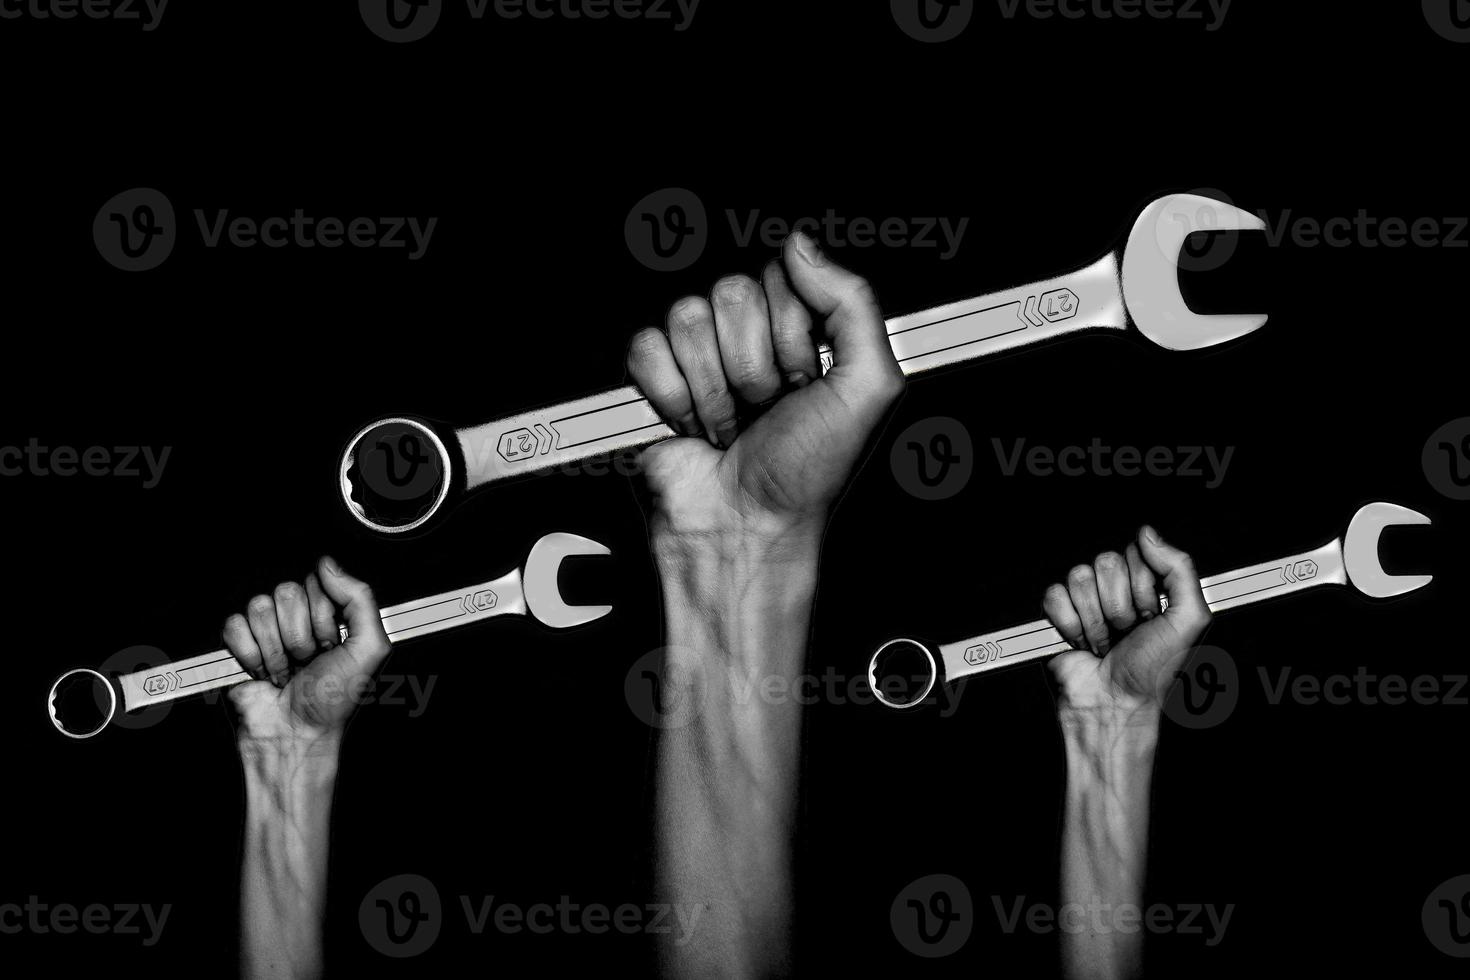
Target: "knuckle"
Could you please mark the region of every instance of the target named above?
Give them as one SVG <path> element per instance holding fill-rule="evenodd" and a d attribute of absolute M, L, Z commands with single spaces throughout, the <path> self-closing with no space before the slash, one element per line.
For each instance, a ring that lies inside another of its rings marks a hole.
<path fill-rule="evenodd" d="M 1121 555 L 1115 551 L 1106 551 L 1097 556 L 1094 563 L 1095 567 L 1098 571 L 1112 571 L 1120 569 L 1123 564 L 1123 559 Z"/>
<path fill-rule="evenodd" d="M 629 343 L 628 360 L 630 364 L 648 363 L 658 356 L 665 342 L 663 332 L 653 327 L 647 327 L 634 334 Z"/>
<path fill-rule="evenodd" d="M 1085 585 L 1091 583 L 1094 579 L 1095 575 L 1094 570 L 1090 565 L 1080 564 L 1073 567 L 1068 573 L 1067 580 L 1073 585 Z"/>
<path fill-rule="evenodd" d="M 1067 588 L 1060 583 L 1054 583 L 1045 590 L 1043 604 L 1047 606 L 1058 605 L 1069 600 L 1069 594 Z"/>
<path fill-rule="evenodd" d="M 297 583 L 291 582 L 282 582 L 275 587 L 274 592 L 274 596 L 277 602 L 289 602 L 298 599 L 302 594 L 301 588 Z"/>
<path fill-rule="evenodd" d="M 768 390 L 772 395 L 779 386 L 772 366 L 753 351 L 743 350 L 733 354 L 727 367 L 729 380 L 743 391 L 750 389 Z"/>
<path fill-rule="evenodd" d="M 878 298 L 875 290 L 867 279 L 853 273 L 843 289 L 843 301 L 853 309 L 861 309 L 874 308 L 878 306 Z"/>
<path fill-rule="evenodd" d="M 248 624 L 244 616 L 239 613 L 235 613 L 228 616 L 225 621 L 222 632 L 226 636 L 235 635 L 248 630 Z"/>
<path fill-rule="evenodd" d="M 274 612 L 275 602 L 270 596 L 262 594 L 254 596 L 250 599 L 247 605 L 247 609 L 250 614 L 257 616 L 264 616 Z"/>
<path fill-rule="evenodd" d="M 723 307 L 739 307 L 752 300 L 757 284 L 748 276 L 737 274 L 723 277 L 714 284 L 711 293 L 712 302 Z"/>
<path fill-rule="evenodd" d="M 762 267 L 761 281 L 762 287 L 768 290 L 785 286 L 785 271 L 783 263 L 778 257 L 769 261 Z"/>
<path fill-rule="evenodd" d="M 735 402 L 729 391 L 724 385 L 712 385 L 705 386 L 700 402 L 704 415 L 710 420 L 725 421 L 735 417 Z"/>
<path fill-rule="evenodd" d="M 688 296 L 676 302 L 670 309 L 669 318 L 671 327 L 686 331 L 696 328 L 707 320 L 709 315 L 709 308 L 707 303 L 702 297 L 694 296 Z"/>

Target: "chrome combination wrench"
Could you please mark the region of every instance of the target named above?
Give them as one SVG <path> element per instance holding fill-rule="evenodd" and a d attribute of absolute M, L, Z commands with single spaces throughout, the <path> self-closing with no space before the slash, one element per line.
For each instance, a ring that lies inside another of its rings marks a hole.
<path fill-rule="evenodd" d="M 1431 583 L 1432 575 L 1390 575 L 1383 570 L 1378 553 L 1379 536 L 1387 526 L 1431 524 L 1429 517 L 1399 505 L 1376 501 L 1357 510 L 1343 536 L 1316 549 L 1202 579 L 1203 594 L 1211 611 L 1218 612 L 1326 585 L 1351 585 L 1362 594 L 1381 599 L 1403 595 Z M 871 656 L 867 681 L 876 699 L 889 708 L 906 709 L 921 704 L 941 678 L 945 683 L 1046 658 L 1074 648 L 1048 621 L 1044 619 L 938 646 L 937 651 L 922 641 L 906 638 L 887 641 Z M 916 693 L 899 697 L 889 679 L 903 684 L 918 681 Z M 897 665 L 901 663 L 918 664 L 918 673 Z M 1167 606 L 1166 597 L 1160 596 L 1161 609 Z"/>
<path fill-rule="evenodd" d="M 537 540 L 523 566 L 488 582 L 395 605 L 380 610 L 385 631 L 393 643 L 504 615 L 528 615 L 548 627 L 566 629 L 596 620 L 612 611 L 608 605 L 572 606 L 562 600 L 557 578 L 564 557 L 609 555 L 607 546 L 569 532 L 554 532 Z M 57 730 L 72 738 L 89 738 L 101 732 L 111 721 L 120 703 L 125 713 L 235 685 L 251 680 L 229 651 L 224 649 L 110 678 L 88 667 L 65 672 L 53 685 L 46 701 L 49 715 Z M 338 627 L 341 642 L 347 639 L 346 626 Z"/>
<path fill-rule="evenodd" d="M 1262 220 L 1236 207 L 1196 195 L 1180 194 L 1157 199 L 1140 212 L 1123 246 L 1070 274 L 892 319 L 885 326 L 903 373 L 913 375 L 1088 331 L 1133 331 L 1168 350 L 1193 350 L 1223 343 L 1258 329 L 1268 320 L 1264 314 L 1202 315 L 1189 310 L 1178 287 L 1178 260 L 1187 238 L 1194 232 L 1264 230 Z M 417 529 L 440 513 L 452 491 L 460 495 L 503 480 L 545 472 L 661 441 L 675 435 L 635 386 L 624 387 L 455 431 L 459 466 L 442 438 L 424 421 L 403 417 L 387 418 L 363 427 L 349 442 L 339 462 L 339 493 L 351 516 L 373 531 L 391 535 Z M 819 349 L 823 373 L 832 367 L 833 351 L 824 344 Z"/>

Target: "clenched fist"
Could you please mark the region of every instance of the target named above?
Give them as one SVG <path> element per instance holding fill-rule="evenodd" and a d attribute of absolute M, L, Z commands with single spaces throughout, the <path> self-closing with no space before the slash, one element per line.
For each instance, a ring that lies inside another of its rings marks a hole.
<path fill-rule="evenodd" d="M 1090 564 L 1073 567 L 1065 584 L 1053 584 L 1045 594 L 1045 613 L 1061 635 L 1077 649 L 1054 658 L 1050 666 L 1059 684 L 1064 708 L 1133 710 L 1142 707 L 1158 708 L 1186 656 L 1212 619 L 1190 556 L 1163 541 L 1151 527 L 1143 527 L 1124 553 L 1104 552 Z M 1159 585 L 1168 599 L 1167 610 L 1160 612 Z"/>
<path fill-rule="evenodd" d="M 893 354 L 873 291 L 862 278 L 832 263 L 809 238 L 797 232 L 784 246 L 782 258 L 767 265 L 759 283 L 742 275 L 719 280 L 709 297 L 687 297 L 670 308 L 665 331 L 650 327 L 634 337 L 627 361 L 632 378 L 665 420 L 684 436 L 655 445 L 642 454 L 643 465 L 656 501 L 654 533 L 686 538 L 732 533 L 777 536 L 799 528 L 820 528 L 872 435 L 903 389 L 903 377 Z M 823 377 L 813 336 L 814 325 L 822 328 L 834 348 L 835 366 Z"/>
<path fill-rule="evenodd" d="M 222 631 L 224 642 L 244 670 L 257 680 L 234 687 L 229 694 L 241 720 L 241 737 L 314 739 L 339 732 L 355 709 L 357 699 L 391 649 L 383 628 L 378 607 L 369 585 L 343 572 L 331 558 L 323 557 L 304 583 L 284 582 L 270 595 L 258 595 L 248 603 L 246 613 L 229 616 Z M 346 642 L 339 642 L 338 612 L 350 631 Z"/>

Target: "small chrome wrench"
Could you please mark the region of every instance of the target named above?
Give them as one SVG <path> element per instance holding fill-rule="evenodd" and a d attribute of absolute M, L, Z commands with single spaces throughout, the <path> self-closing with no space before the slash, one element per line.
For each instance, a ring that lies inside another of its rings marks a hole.
<path fill-rule="evenodd" d="M 1254 331 L 1267 322 L 1266 314 L 1200 315 L 1187 308 L 1178 285 L 1178 258 L 1188 236 L 1194 232 L 1264 230 L 1262 220 L 1236 207 L 1196 195 L 1180 194 L 1154 200 L 1139 214 L 1124 245 L 1082 269 L 1066 275 L 892 319 L 885 326 L 903 373 L 913 375 L 1092 330 L 1128 331 L 1130 323 L 1147 339 L 1169 350 L 1192 350 L 1222 343 Z M 635 386 L 628 386 L 455 431 L 462 467 L 458 472 L 444 441 L 423 421 L 401 417 L 379 420 L 359 430 L 345 449 L 339 465 L 339 493 L 352 516 L 363 525 L 382 534 L 402 533 L 420 527 L 442 509 L 452 486 L 460 493 L 519 476 L 535 474 L 661 441 L 675 435 Z M 818 347 L 823 374 L 832 368 L 833 352 L 826 344 Z"/>
<path fill-rule="evenodd" d="M 611 554 L 605 545 L 568 532 L 556 532 L 541 537 L 532 548 L 522 569 L 516 569 L 493 581 L 384 608 L 380 611 L 385 631 L 393 643 L 446 630 L 501 615 L 528 615 L 550 628 L 565 629 L 593 621 L 610 613 L 611 605 L 571 606 L 562 601 L 557 578 L 563 558 L 570 556 L 594 556 Z M 124 713 L 235 685 L 251 680 L 228 650 L 219 650 L 167 664 L 144 669 L 112 679 L 91 668 L 77 668 L 62 675 L 52 686 L 47 701 L 49 717 L 58 730 L 72 738 L 89 738 L 99 733 L 112 720 L 120 699 Z M 58 692 L 69 683 L 90 686 L 102 720 L 61 717 L 58 712 Z M 340 641 L 347 640 L 347 627 L 339 626 Z"/>
<path fill-rule="evenodd" d="M 1430 518 L 1394 503 L 1375 502 L 1360 508 L 1351 520 L 1344 538 L 1337 538 L 1317 549 L 1202 579 L 1201 584 L 1209 609 L 1218 612 L 1328 584 L 1351 585 L 1363 594 L 1375 598 L 1389 598 L 1416 590 L 1432 582 L 1432 575 L 1389 575 L 1382 569 L 1378 554 L 1379 535 L 1386 526 L 1431 524 Z M 889 708 L 906 709 L 924 702 L 940 676 L 937 663 L 942 664 L 945 682 L 1043 659 L 1074 648 L 1048 621 L 1044 619 L 938 646 L 937 658 L 927 643 L 905 637 L 888 641 L 872 655 L 867 680 L 877 700 Z M 916 696 L 901 701 L 885 692 L 881 677 L 908 676 L 883 666 L 918 651 L 925 661 L 922 689 Z M 1160 596 L 1161 609 L 1167 607 L 1166 597 Z"/>

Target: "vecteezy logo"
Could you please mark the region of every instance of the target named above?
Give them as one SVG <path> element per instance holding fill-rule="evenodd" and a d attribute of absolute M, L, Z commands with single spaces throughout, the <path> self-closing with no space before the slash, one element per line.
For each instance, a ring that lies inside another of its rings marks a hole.
<path fill-rule="evenodd" d="M 359 924 L 365 940 L 378 952 L 394 958 L 404 958 L 418 955 L 430 948 L 437 939 L 443 921 L 440 898 L 436 888 L 427 878 L 412 873 L 386 878 L 366 894 L 359 908 Z"/>
<path fill-rule="evenodd" d="M 1165 715 L 1177 724 L 1190 729 L 1210 728 L 1224 721 L 1233 711 L 1239 698 L 1240 688 L 1238 673 L 1233 659 L 1225 650 L 1211 646 L 1200 646 L 1191 652 L 1185 666 L 1171 677 L 1161 678 L 1160 683 L 1167 689 L 1161 692 Z"/>
<path fill-rule="evenodd" d="M 1460 875 L 1444 882 L 1429 895 L 1422 908 L 1421 919 L 1426 936 L 1437 949 L 1449 956 L 1459 958 L 1470 958 L 1470 875 Z"/>
<path fill-rule="evenodd" d="M 160 192 L 151 188 L 135 188 L 116 195 L 105 203 L 98 212 L 93 223 L 93 238 L 99 253 L 110 264 L 125 271 L 146 271 L 160 265 L 171 253 L 177 237 L 177 227 L 171 202 Z"/>
<path fill-rule="evenodd" d="M 97 669 L 106 676 L 119 676 L 166 665 L 170 659 L 161 649 L 150 646 L 132 646 L 119 651 L 106 659 Z M 115 713 L 110 724 L 115 727 L 136 730 L 152 727 L 167 716 L 172 706 L 171 702 L 153 703 L 140 711 Z M 154 696 L 167 690 L 167 679 L 161 674 L 153 674 L 144 679 L 144 689 L 147 694 Z M 105 712 L 106 706 L 98 702 L 98 710 Z"/>
<path fill-rule="evenodd" d="M 892 16 L 900 28 L 910 37 L 923 43 L 937 43 L 955 39 L 966 29 L 974 13 L 974 0 L 891 0 Z"/>
<path fill-rule="evenodd" d="M 1155 229 L 1156 242 L 1165 259 L 1187 272 L 1208 272 L 1223 266 L 1234 254 L 1239 241 L 1234 234 L 1203 234 L 1217 231 L 1223 225 L 1223 216 L 1234 210 L 1231 198 L 1222 191 L 1212 188 L 1197 188 L 1187 193 L 1209 200 L 1182 205 L 1189 211 L 1182 211 L 1177 204 L 1159 215 Z M 1188 235 L 1182 248 L 1176 252 L 1177 232 L 1176 225 L 1182 225 L 1187 229 L 1198 229 L 1198 233 Z"/>
<path fill-rule="evenodd" d="M 1422 450 L 1421 463 L 1427 479 L 1438 492 L 1451 499 L 1470 500 L 1470 417 L 1463 417 L 1444 424 L 1429 437 Z"/>
<path fill-rule="evenodd" d="M 704 205 L 693 192 L 682 188 L 667 188 L 648 195 L 638 202 L 629 213 L 625 222 L 625 242 L 634 258 L 649 269 L 661 272 L 673 272 L 688 268 L 701 256 L 708 242 L 710 228 Z"/>
<path fill-rule="evenodd" d="M 936 874 L 917 879 L 904 888 L 895 899 L 890 910 L 890 924 L 897 941 L 911 953 L 928 959 L 947 956 L 959 950 L 968 939 L 974 924 L 973 902 L 967 887 L 960 879 L 950 875 Z"/>
<path fill-rule="evenodd" d="M 438 22 L 442 9 L 442 0 L 359 0 L 359 8 L 362 19 L 371 32 L 384 40 L 395 43 L 416 41 L 426 36 Z"/>
<path fill-rule="evenodd" d="M 687 651 L 679 651 L 672 648 L 660 648 L 649 652 L 634 662 L 625 677 L 624 694 L 631 711 L 643 722 L 656 729 L 678 729 L 688 724 L 704 699 L 705 691 L 703 677 L 683 665 L 689 661 Z"/>
<path fill-rule="evenodd" d="M 361 441 L 356 463 L 364 487 L 378 498 L 392 502 L 433 501 L 444 475 L 440 458 L 432 446 L 426 445 L 422 433 L 414 427 L 400 422 L 388 422 L 368 433 Z"/>
<path fill-rule="evenodd" d="M 952 497 L 964 488 L 973 473 L 974 453 L 969 433 L 959 421 L 946 417 L 934 417 L 920 421 L 906 428 L 895 440 L 890 453 L 890 466 L 898 484 L 916 498 L 933 501 Z"/>
<path fill-rule="evenodd" d="M 1442 37 L 1453 42 L 1462 43 L 1470 43 L 1470 0 L 1422 0 L 1424 15 L 1431 28 Z"/>

